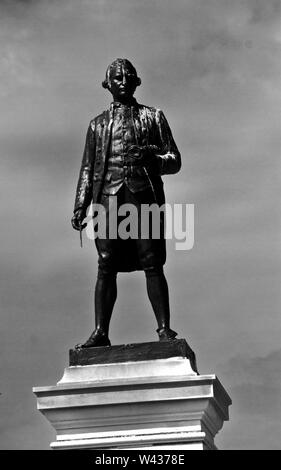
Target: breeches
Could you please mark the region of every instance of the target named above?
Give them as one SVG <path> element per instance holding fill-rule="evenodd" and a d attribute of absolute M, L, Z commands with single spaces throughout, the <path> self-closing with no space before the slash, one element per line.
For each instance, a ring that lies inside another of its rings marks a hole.
<path fill-rule="evenodd" d="M 151 189 L 140 192 L 132 193 L 124 184 L 115 196 L 102 195 L 100 203 L 105 207 L 107 225 L 109 221 L 110 212 L 113 208 L 112 202 L 115 197 L 115 208 L 117 212 L 122 204 L 133 204 L 137 212 L 137 220 L 138 230 L 137 237 L 125 239 L 122 239 L 117 230 L 117 237 L 112 238 L 107 227 L 106 239 L 97 237 L 95 241 L 98 253 L 99 277 L 114 275 L 120 271 L 126 272 L 137 270 L 144 270 L 148 274 L 150 272 L 161 271 L 166 259 L 166 253 L 164 231 L 164 213 L 160 212 L 159 227 L 159 238 L 154 238 L 150 229 L 148 238 L 142 238 L 140 228 L 142 223 L 141 204 L 155 204 L 155 199 Z M 127 216 L 118 216 L 117 221 L 118 226 Z"/>

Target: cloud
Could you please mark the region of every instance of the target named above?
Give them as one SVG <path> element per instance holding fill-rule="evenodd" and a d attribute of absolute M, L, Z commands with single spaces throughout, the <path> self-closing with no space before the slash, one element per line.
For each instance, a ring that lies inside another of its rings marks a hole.
<path fill-rule="evenodd" d="M 267 415 L 272 417 L 277 420 L 281 418 L 281 350 L 276 350 L 263 357 L 256 357 L 252 358 L 244 355 L 238 355 L 220 367 L 221 372 L 229 386 L 233 397 L 235 397 L 236 405 L 239 409 L 239 413 L 249 415 Z"/>
<path fill-rule="evenodd" d="M 235 449 L 253 449 L 257 450 L 266 449 L 280 449 L 281 395 L 281 349 L 273 351 L 265 356 L 251 357 L 242 353 L 230 359 L 226 362 L 218 366 L 219 375 L 223 382 L 232 399 L 233 403 L 230 409 L 230 422 L 225 426 L 224 433 L 218 437 L 217 441 L 222 448 Z"/>
<path fill-rule="evenodd" d="M 281 0 L 269 0 L 265 2 L 262 0 L 248 0 L 248 3 L 251 10 L 252 15 L 250 21 L 250 22 L 258 24 L 263 23 L 276 22 L 280 21 L 281 7 Z"/>

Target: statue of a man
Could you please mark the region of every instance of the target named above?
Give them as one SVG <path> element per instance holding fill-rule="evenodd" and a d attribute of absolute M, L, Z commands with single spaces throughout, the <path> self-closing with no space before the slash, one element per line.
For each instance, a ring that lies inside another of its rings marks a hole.
<path fill-rule="evenodd" d="M 161 110 L 139 104 L 133 96 L 136 88 L 142 83 L 133 65 L 126 59 L 116 59 L 107 69 L 103 87 L 109 90 L 113 97 L 110 108 L 92 120 L 89 125 L 77 188 L 72 226 L 77 230 L 81 230 L 87 225 L 83 223 L 90 202 L 102 204 L 108 217 L 112 206 L 111 201 L 114 196 L 118 208 L 125 203 L 134 204 L 141 218 L 141 204 L 156 204 L 160 207 L 165 201 L 161 175 L 178 173 L 181 166 L 181 158 L 165 116 Z M 173 340 L 177 334 L 170 327 L 169 292 L 163 268 L 166 258 L 165 242 L 162 217 L 161 222 L 161 235 L 158 240 L 152 237 L 123 240 L 119 238 L 112 239 L 108 233 L 106 238 L 97 237 L 95 241 L 98 253 L 98 273 L 95 291 L 95 330 L 84 344 L 77 345 L 78 348 L 87 348 L 111 345 L 108 334 L 110 320 L 117 295 L 116 277 L 118 272 L 129 272 L 141 269 L 145 272 L 148 296 L 157 321 L 159 341 Z"/>

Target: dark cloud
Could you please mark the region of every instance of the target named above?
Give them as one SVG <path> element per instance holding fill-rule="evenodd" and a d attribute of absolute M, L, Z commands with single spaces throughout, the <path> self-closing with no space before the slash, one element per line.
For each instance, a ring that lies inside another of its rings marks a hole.
<path fill-rule="evenodd" d="M 233 400 L 230 421 L 225 435 L 220 437 L 219 440 L 224 446 L 224 440 L 230 432 L 231 425 L 233 438 L 231 443 L 226 444 L 227 448 L 238 449 L 279 449 L 280 445 L 279 437 L 280 433 L 281 411 L 281 350 L 276 350 L 263 357 L 250 357 L 246 355 L 240 354 L 218 367 L 224 384 L 228 384 L 227 388 Z M 245 426 L 249 429 L 246 441 L 242 430 Z M 267 436 L 266 441 L 262 438 L 263 434 Z"/>
<path fill-rule="evenodd" d="M 251 358 L 246 356 L 241 355 L 231 359 L 221 369 L 222 373 L 226 378 L 232 391 L 233 396 L 235 396 L 241 413 L 257 415 L 268 413 L 267 414 L 281 418 L 281 384 L 280 380 L 281 374 L 281 350 L 276 350 L 264 357 Z"/>
<path fill-rule="evenodd" d="M 265 22 L 267 23 L 272 21 L 276 22 L 280 22 L 281 6 L 281 0 L 270 0 L 266 1 L 260 0 L 248 0 L 248 3 L 251 9 L 252 16 L 251 17 L 251 22 L 259 24 Z"/>
<path fill-rule="evenodd" d="M 35 6 L 43 0 L 1 0 L 0 3 L 0 10 L 2 14 L 7 16 L 13 18 L 19 19 L 21 21 L 25 15 L 25 13 L 29 13 L 30 9 Z M 47 0 L 46 3 L 50 1 L 52 0 Z"/>

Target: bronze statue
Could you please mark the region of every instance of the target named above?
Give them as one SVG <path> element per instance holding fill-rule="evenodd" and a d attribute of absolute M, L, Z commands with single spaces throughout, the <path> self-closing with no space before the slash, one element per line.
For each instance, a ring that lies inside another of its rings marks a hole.
<path fill-rule="evenodd" d="M 181 166 L 181 158 L 165 116 L 161 110 L 139 104 L 133 96 L 136 88 L 142 83 L 133 65 L 126 59 L 116 59 L 107 69 L 103 87 L 109 90 L 113 97 L 110 108 L 92 120 L 89 125 L 77 188 L 72 226 L 76 230 L 82 230 L 87 225 L 83 222 L 87 209 L 92 202 L 103 204 L 107 215 L 110 213 L 110 198 L 115 197 L 119 208 L 122 203 L 134 203 L 139 215 L 141 204 L 157 203 L 160 207 L 165 201 L 161 175 L 178 173 Z M 111 345 L 108 334 L 110 320 L 117 295 L 116 277 L 118 272 L 129 272 L 137 270 L 144 270 L 146 278 L 148 296 L 158 324 L 157 330 L 160 341 L 173 340 L 177 334 L 170 327 L 169 292 L 163 268 L 166 258 L 166 252 L 163 225 L 163 219 L 161 219 L 161 236 L 158 240 L 151 237 L 147 239 L 140 238 L 124 240 L 118 239 L 111 239 L 109 234 L 104 238 L 97 237 L 95 241 L 98 253 L 98 273 L 95 291 L 95 330 L 84 344 L 77 345 L 78 348 L 87 348 Z"/>

